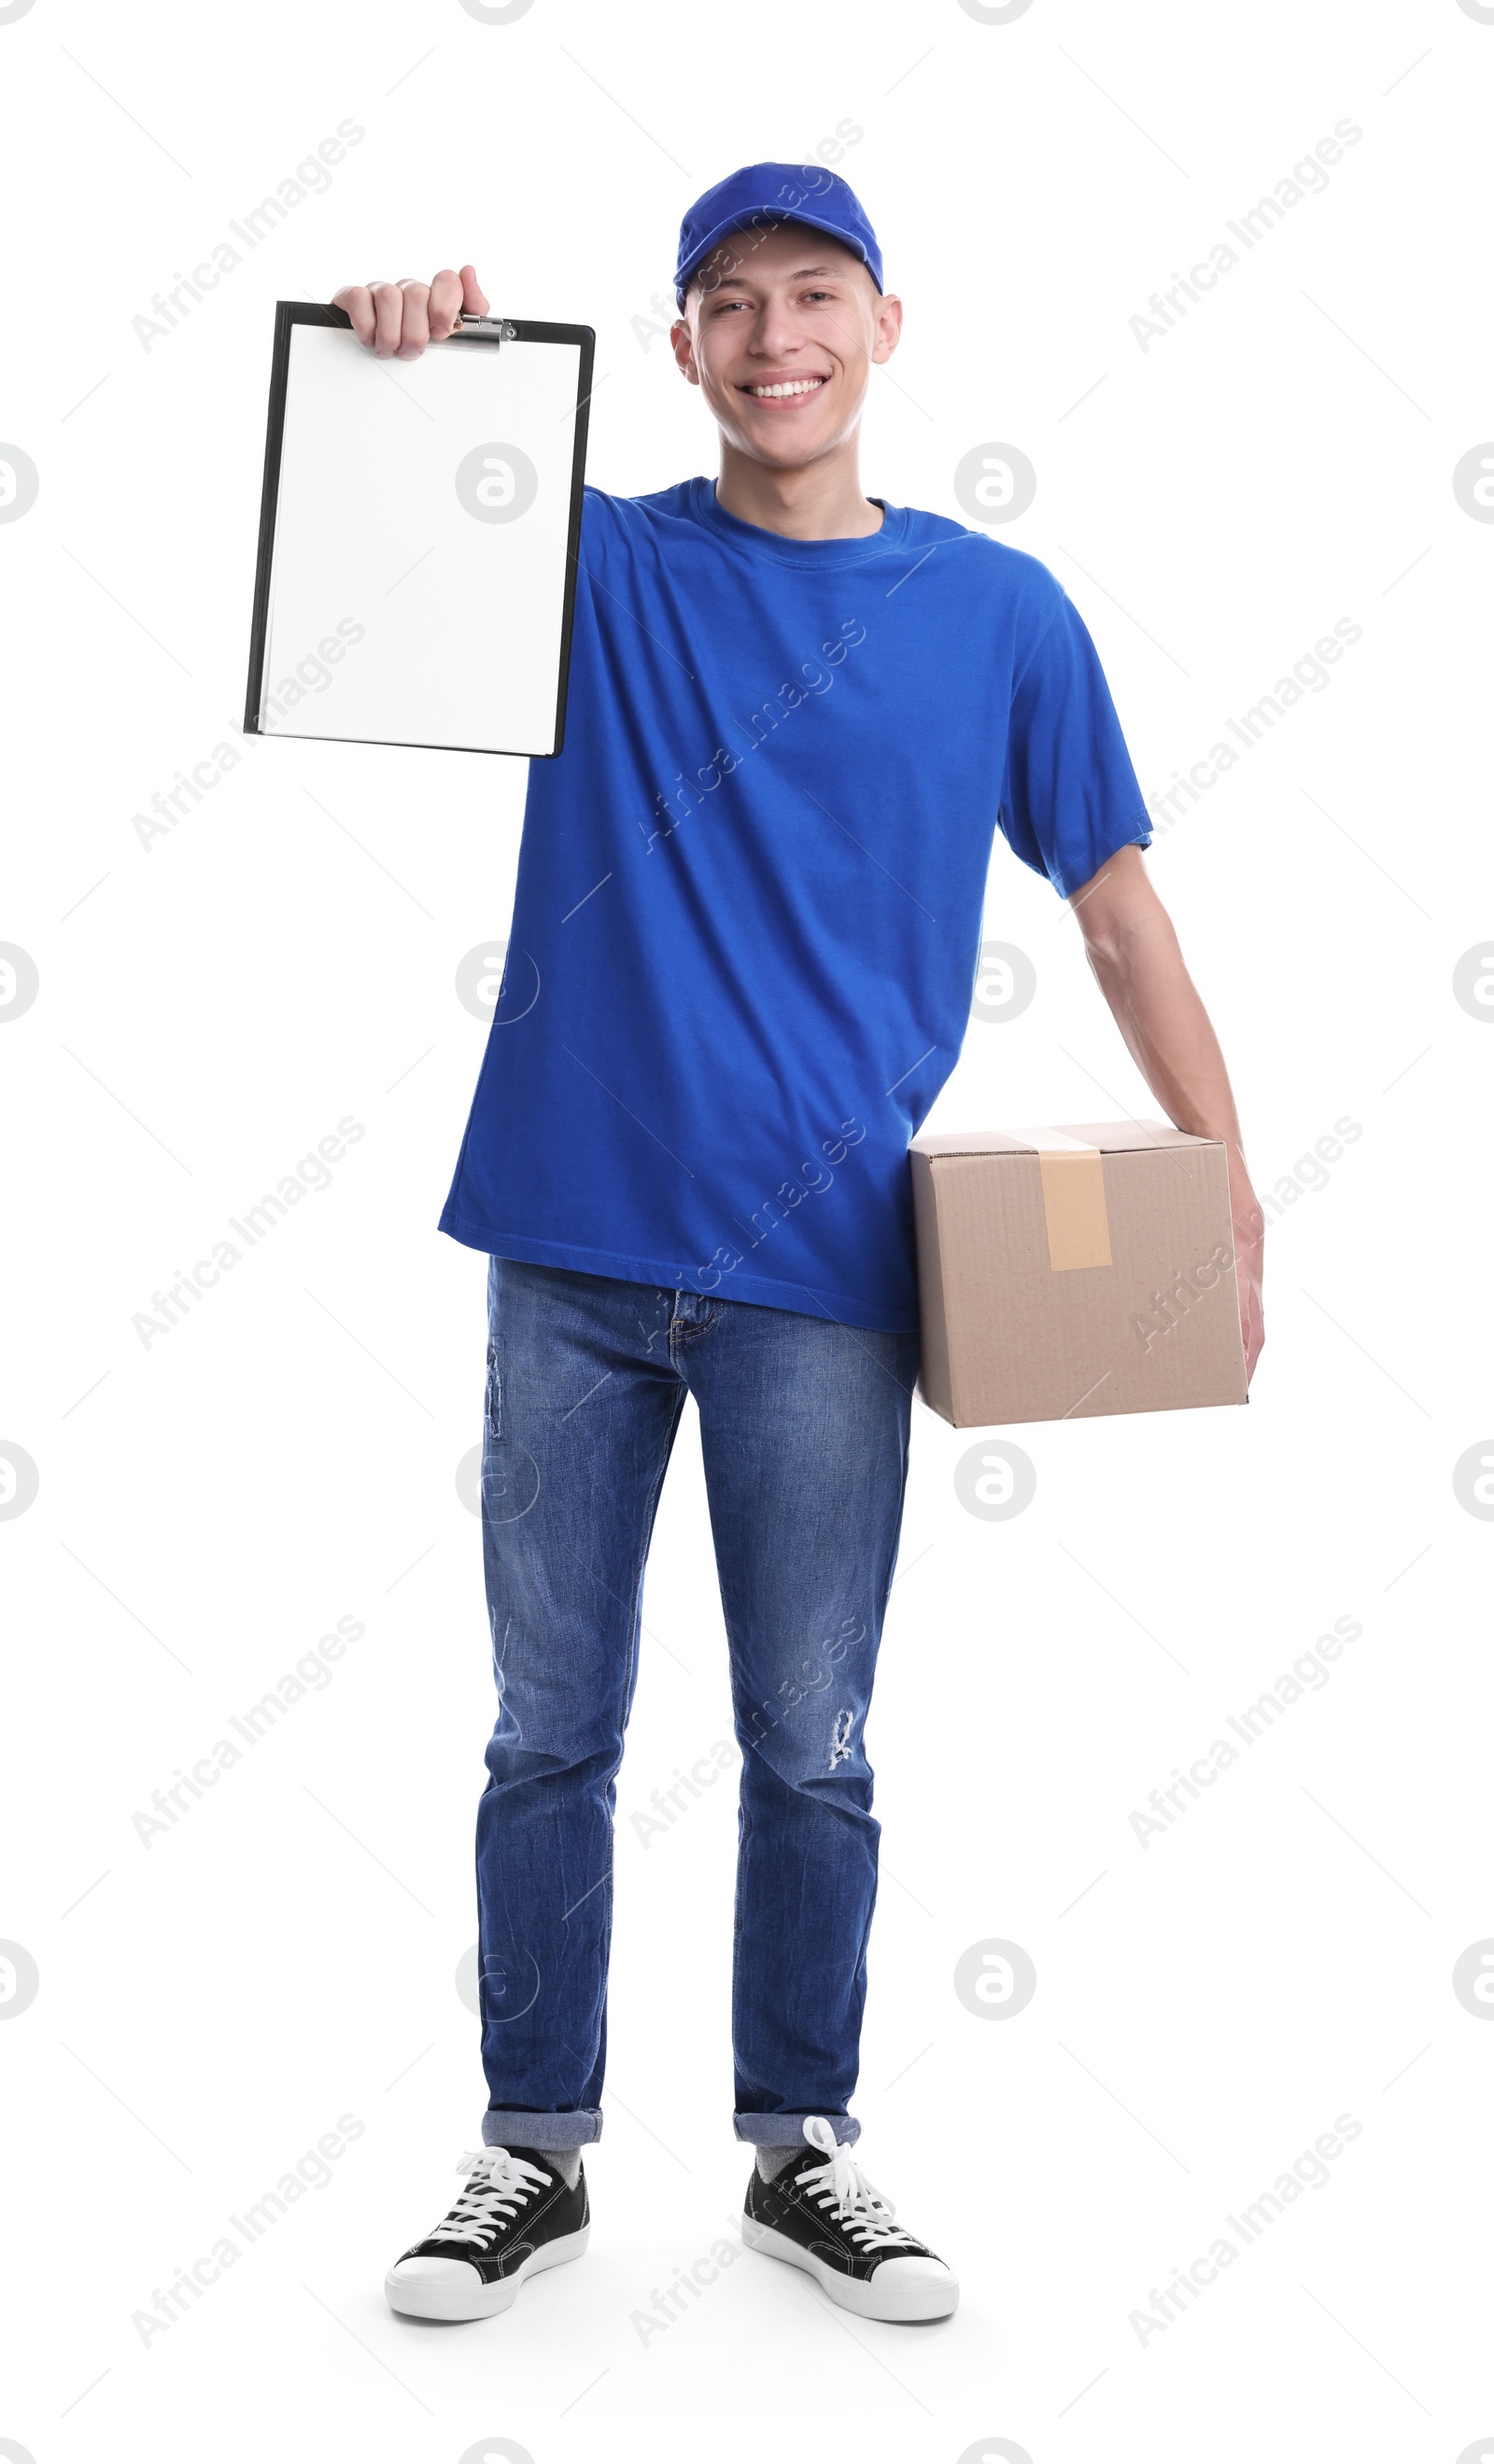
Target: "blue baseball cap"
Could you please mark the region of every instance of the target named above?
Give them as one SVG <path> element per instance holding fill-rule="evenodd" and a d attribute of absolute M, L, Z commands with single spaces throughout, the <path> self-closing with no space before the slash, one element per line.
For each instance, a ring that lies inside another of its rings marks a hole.
<path fill-rule="evenodd" d="M 837 239 L 866 264 L 880 293 L 884 287 L 881 250 L 869 220 L 850 186 L 820 165 L 761 163 L 739 169 L 701 194 L 682 219 L 675 280 L 677 302 L 683 308 L 691 278 L 716 247 L 732 233 L 745 229 L 789 223 L 805 225 Z"/>

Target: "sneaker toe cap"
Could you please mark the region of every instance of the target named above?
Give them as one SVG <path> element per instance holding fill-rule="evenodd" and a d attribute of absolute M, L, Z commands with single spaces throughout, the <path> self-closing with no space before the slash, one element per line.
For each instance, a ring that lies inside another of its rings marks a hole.
<path fill-rule="evenodd" d="M 944 2316 L 957 2307 L 959 2288 L 954 2271 L 943 2261 L 931 2255 L 909 2255 L 884 2258 L 873 2271 L 871 2283 L 880 2300 L 892 2302 L 901 2316 Z"/>
<path fill-rule="evenodd" d="M 426 2255 L 402 2258 L 389 2271 L 389 2280 L 394 2283 L 433 2287 L 447 2286 L 454 2290 L 474 2288 L 482 2282 L 478 2270 L 468 2261 L 447 2256 Z"/>

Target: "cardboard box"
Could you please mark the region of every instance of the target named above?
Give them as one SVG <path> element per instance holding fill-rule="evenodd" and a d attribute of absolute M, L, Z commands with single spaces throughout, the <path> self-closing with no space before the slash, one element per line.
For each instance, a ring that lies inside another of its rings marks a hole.
<path fill-rule="evenodd" d="M 910 1149 L 917 1238 L 921 1329 L 920 1395 L 933 1410 L 958 1427 L 1246 1402 L 1224 1145 L 1153 1121 L 923 1135 Z"/>

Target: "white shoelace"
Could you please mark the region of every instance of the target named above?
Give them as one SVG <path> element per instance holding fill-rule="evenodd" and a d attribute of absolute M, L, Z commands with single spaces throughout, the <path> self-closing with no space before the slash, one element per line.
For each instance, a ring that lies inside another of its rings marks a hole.
<path fill-rule="evenodd" d="M 849 2146 L 837 2142 L 830 2122 L 817 2115 L 803 2121 L 803 2136 L 825 2161 L 795 2175 L 796 2186 L 804 2188 L 817 2205 L 828 2210 L 864 2254 L 914 2243 L 916 2237 L 896 2227 L 894 2204 L 871 2184 L 855 2162 Z"/>
<path fill-rule="evenodd" d="M 468 2188 L 458 2198 L 447 2218 L 430 2234 L 429 2239 L 469 2242 L 483 2249 L 511 2222 L 522 2205 L 541 2187 L 547 2187 L 554 2177 L 500 2146 L 463 2153 L 455 2169 L 470 2176 Z"/>

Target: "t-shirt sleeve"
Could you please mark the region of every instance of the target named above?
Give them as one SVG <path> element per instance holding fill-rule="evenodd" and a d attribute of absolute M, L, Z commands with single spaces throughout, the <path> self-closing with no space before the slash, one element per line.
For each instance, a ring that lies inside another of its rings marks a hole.
<path fill-rule="evenodd" d="M 1019 676 L 1013 693 L 1000 814 L 1000 827 L 1013 851 L 1066 897 L 1077 891 L 1123 846 L 1151 844 L 1151 822 L 1095 647 L 1076 608 L 1059 587 L 1059 605 Z"/>

